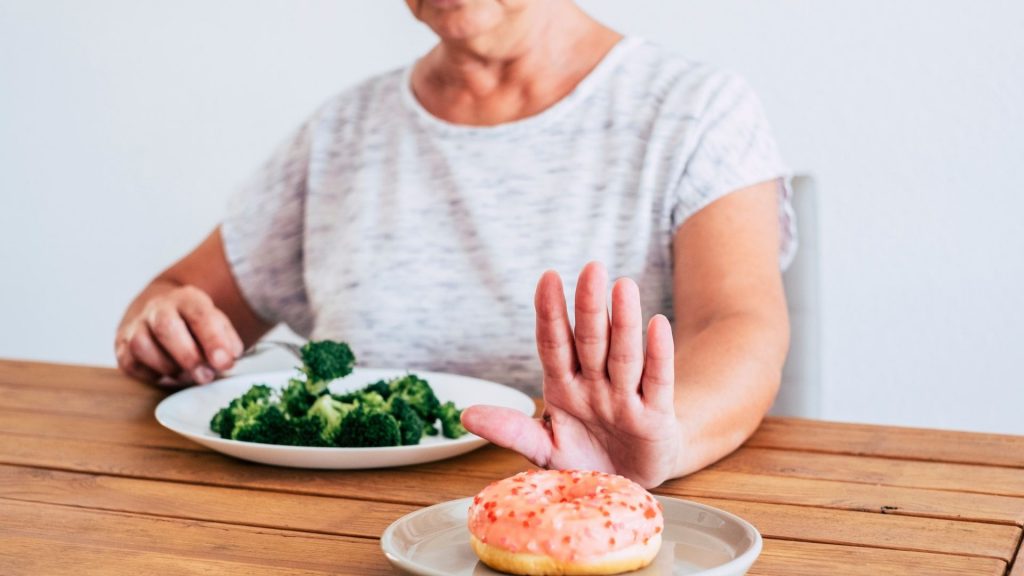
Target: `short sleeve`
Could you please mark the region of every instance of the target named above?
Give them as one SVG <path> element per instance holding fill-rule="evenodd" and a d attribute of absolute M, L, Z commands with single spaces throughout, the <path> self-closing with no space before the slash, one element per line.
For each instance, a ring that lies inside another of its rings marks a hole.
<path fill-rule="evenodd" d="M 272 325 L 282 321 L 298 334 L 308 335 L 312 329 L 313 319 L 305 289 L 303 259 L 307 175 L 310 156 L 310 133 L 308 124 L 301 128 L 272 155 L 250 180 L 231 196 L 221 226 L 221 232 L 229 265 L 244 297 L 255 313 Z"/>
<path fill-rule="evenodd" d="M 791 205 L 791 172 L 783 160 L 760 101 L 746 82 L 734 74 L 716 74 L 708 82 L 706 88 L 706 104 L 693 126 L 694 133 L 690 155 L 686 162 L 683 174 L 676 191 L 672 213 L 672 229 L 673 235 L 688 218 L 714 201 L 731 192 L 767 181 L 779 179 L 780 265 L 784 269 L 791 261 L 796 251 L 796 236 L 795 221 Z"/>

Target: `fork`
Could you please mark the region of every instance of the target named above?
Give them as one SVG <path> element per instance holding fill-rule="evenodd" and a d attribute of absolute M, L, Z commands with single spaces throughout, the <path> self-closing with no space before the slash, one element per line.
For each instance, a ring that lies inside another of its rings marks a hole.
<path fill-rule="evenodd" d="M 301 360 L 301 351 L 302 345 L 291 342 L 281 341 L 259 341 L 243 353 L 241 358 L 246 358 L 258 355 L 273 349 L 281 349 L 290 353 Z"/>

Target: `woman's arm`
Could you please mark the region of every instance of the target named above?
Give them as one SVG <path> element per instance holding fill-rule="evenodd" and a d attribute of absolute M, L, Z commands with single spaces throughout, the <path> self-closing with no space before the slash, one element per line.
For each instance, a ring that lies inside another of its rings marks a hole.
<path fill-rule="evenodd" d="M 684 475 L 702 468 L 733 451 L 752 434 L 775 398 L 789 343 L 788 315 L 779 266 L 778 180 L 757 185 L 728 194 L 687 219 L 674 240 L 675 377 L 676 381 L 675 410 L 685 442 L 679 457 L 674 476 Z"/>
<path fill-rule="evenodd" d="M 120 369 L 133 377 L 154 381 L 166 376 L 181 382 L 207 383 L 214 378 L 215 372 L 229 369 L 245 347 L 256 341 L 272 327 L 253 312 L 243 297 L 227 262 L 219 226 L 194 250 L 155 278 L 130 304 L 117 330 L 115 349 Z"/>

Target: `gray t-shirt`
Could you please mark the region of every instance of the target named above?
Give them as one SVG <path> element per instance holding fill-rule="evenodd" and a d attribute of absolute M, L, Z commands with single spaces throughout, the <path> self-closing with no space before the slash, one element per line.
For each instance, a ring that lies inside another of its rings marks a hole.
<path fill-rule="evenodd" d="M 629 276 L 639 284 L 645 319 L 658 312 L 672 318 L 672 237 L 685 219 L 728 192 L 788 175 L 756 96 L 739 77 L 667 53 L 649 42 L 629 37 L 621 41 L 571 94 L 536 116 L 492 127 L 454 125 L 429 114 L 410 90 L 410 67 L 374 77 L 340 94 L 320 109 L 231 200 L 222 228 L 228 259 L 246 300 L 267 322 L 284 322 L 304 337 L 341 339 L 350 343 L 361 365 L 455 372 L 510 384 L 535 395 L 540 392 L 541 373 L 535 350 L 533 292 L 543 270 L 553 268 L 563 276 L 570 309 L 577 275 L 587 261 L 602 260 L 612 277 Z M 781 266 L 787 265 L 796 247 L 788 185 L 780 188 Z"/>

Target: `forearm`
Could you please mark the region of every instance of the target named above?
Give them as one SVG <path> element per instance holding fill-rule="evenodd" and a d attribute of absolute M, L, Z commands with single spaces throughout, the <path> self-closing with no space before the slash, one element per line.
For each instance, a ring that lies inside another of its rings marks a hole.
<path fill-rule="evenodd" d="M 770 407 L 777 393 L 789 340 L 788 323 L 783 313 L 780 318 L 750 314 L 735 314 L 712 322 L 693 334 L 681 334 L 676 347 L 676 392 L 675 407 L 684 443 L 675 471 L 676 477 L 697 471 L 731 453 L 752 434 Z"/>

